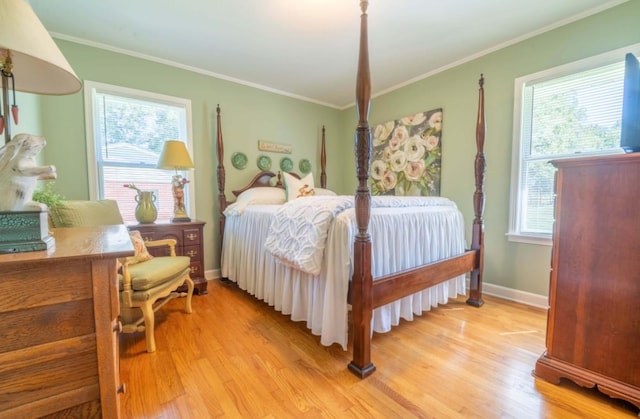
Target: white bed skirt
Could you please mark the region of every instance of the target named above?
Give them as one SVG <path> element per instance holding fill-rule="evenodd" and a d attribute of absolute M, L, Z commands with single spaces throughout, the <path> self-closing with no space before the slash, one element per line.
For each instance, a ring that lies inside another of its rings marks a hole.
<path fill-rule="evenodd" d="M 353 208 L 345 211 L 336 218 L 329 232 L 322 270 L 319 275 L 311 275 L 292 268 L 282 263 L 265 250 L 263 246 L 276 205 L 257 205 L 246 207 L 244 215 L 226 217 L 222 259 L 222 276 L 237 283 L 239 287 L 296 321 L 305 321 L 312 333 L 321 337 L 321 343 L 327 347 L 337 342 L 347 351 L 348 317 L 347 291 L 352 272 L 353 239 L 357 230 Z M 462 253 L 465 247 L 463 218 L 459 210 L 442 207 L 423 207 L 419 208 L 380 208 L 372 210 L 369 229 L 372 239 L 372 273 L 374 278 Z M 465 274 L 374 310 L 372 329 L 376 332 L 387 332 L 402 319 L 410 321 L 417 315 L 466 292 Z"/>

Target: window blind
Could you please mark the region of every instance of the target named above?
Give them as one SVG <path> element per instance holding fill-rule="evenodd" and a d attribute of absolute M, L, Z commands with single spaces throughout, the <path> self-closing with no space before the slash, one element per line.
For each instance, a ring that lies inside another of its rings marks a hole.
<path fill-rule="evenodd" d="M 551 234 L 553 225 L 554 187 L 554 168 L 549 164 L 549 160 L 581 154 L 596 154 L 617 151 L 619 147 L 624 69 L 624 61 L 576 73 L 539 81 L 528 82 L 523 88 L 522 101 L 521 132 L 520 209 L 520 233 Z"/>

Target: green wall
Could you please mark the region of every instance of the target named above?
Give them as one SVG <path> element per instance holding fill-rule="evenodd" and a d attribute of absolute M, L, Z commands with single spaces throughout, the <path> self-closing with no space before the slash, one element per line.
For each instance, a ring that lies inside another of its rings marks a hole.
<path fill-rule="evenodd" d="M 550 247 L 510 242 L 507 240 L 513 131 L 514 81 L 518 77 L 640 42 L 640 1 L 630 1 L 619 6 L 500 50 L 379 97 L 372 100 L 370 119 L 371 125 L 443 106 L 443 128 L 442 195 L 453 199 L 465 215 L 469 238 L 473 216 L 472 197 L 474 190 L 473 164 L 475 153 L 475 125 L 478 95 L 478 77 L 483 72 L 485 76 L 486 123 L 487 127 L 485 151 L 488 166 L 486 180 L 485 233 L 486 250 L 484 280 L 488 283 L 540 295 L 548 295 Z M 355 173 L 354 160 L 345 158 L 343 164 L 349 173 Z M 344 136 L 354 136 L 355 122 L 345 127 Z M 356 113 L 354 109 L 344 111 L 350 116 L 343 116 L 343 125 Z M 354 190 L 356 183 L 354 175 L 350 180 L 348 190 Z M 344 147 L 341 156 L 346 156 L 351 148 Z M 375 92 L 375 69 L 372 69 L 373 87 Z"/>
<path fill-rule="evenodd" d="M 517 77 L 639 42 L 640 1 L 630 1 L 612 9 L 500 50 L 379 97 L 372 99 L 370 125 L 438 107 L 444 108 L 442 193 L 456 201 L 465 215 L 469 231 L 472 218 L 472 196 L 474 189 L 473 162 L 475 154 L 475 126 L 479 74 L 485 73 L 487 134 L 485 151 L 488 163 L 486 182 L 487 202 L 485 212 L 486 236 L 485 282 L 539 295 L 547 295 L 548 289 L 550 247 L 512 243 L 507 238 L 510 184 L 514 81 Z M 220 103 L 222 111 L 227 192 L 245 184 L 254 173 L 258 139 L 294 145 L 293 159 L 309 158 L 314 163 L 314 175 L 319 179 L 319 154 L 321 126 L 326 125 L 328 154 L 327 169 L 329 187 L 341 193 L 352 194 L 356 184 L 353 145 L 357 112 L 352 108 L 341 111 L 275 94 L 208 76 L 74 43 L 57 40 L 59 46 L 80 78 L 186 98 L 192 100 L 195 173 L 196 217 L 207 222 L 205 233 L 206 270 L 218 269 L 217 217 L 216 136 L 215 105 Z M 58 166 L 57 189 L 70 199 L 88 199 L 83 96 L 78 94 L 58 97 L 41 96 L 42 132 L 49 142 L 44 155 L 47 163 Z M 250 167 L 242 172 L 230 165 L 231 153 L 242 150 L 249 156 Z M 275 164 L 283 155 L 271 153 Z M 375 92 L 375 67 L 371 73 Z"/>
<path fill-rule="evenodd" d="M 223 129 L 227 197 L 231 198 L 231 190 L 244 186 L 257 171 L 258 140 L 289 144 L 293 145 L 292 159 L 297 163 L 302 158 L 308 158 L 312 163 L 314 175 L 319 180 L 321 128 L 326 127 L 328 148 L 335 150 L 339 128 L 339 110 L 302 101 L 193 72 L 70 42 L 55 40 L 80 79 L 112 84 L 190 99 L 192 108 L 193 152 L 195 168 L 190 176 L 196 199 L 196 209 L 189 215 L 207 222 L 205 229 L 205 270 L 218 269 L 218 188 L 216 171 L 217 165 L 216 141 L 217 137 L 216 105 L 220 103 Z M 42 133 L 49 140 L 43 156 L 47 163 L 56 165 L 58 173 L 55 189 L 69 199 L 89 199 L 89 189 L 87 172 L 83 91 L 72 95 L 60 96 L 42 96 Z M 250 162 L 246 170 L 237 170 L 230 163 L 231 154 L 238 151 L 246 153 Z M 330 174 L 338 172 L 338 162 L 328 158 L 329 186 L 333 187 L 337 178 Z M 272 157 L 274 171 L 283 154 L 266 153 Z"/>
<path fill-rule="evenodd" d="M 13 120 L 10 121 L 11 125 L 11 137 L 21 133 L 42 133 L 42 122 L 40 118 L 41 113 L 39 111 L 42 96 L 39 95 L 16 92 L 16 103 L 19 109 L 19 114 L 18 125 L 14 125 Z M 9 115 L 5 115 L 5 119 L 10 117 Z M 4 137 L 1 143 L 4 144 Z M 13 104 L 12 99 L 10 94 L 10 99 Z"/>

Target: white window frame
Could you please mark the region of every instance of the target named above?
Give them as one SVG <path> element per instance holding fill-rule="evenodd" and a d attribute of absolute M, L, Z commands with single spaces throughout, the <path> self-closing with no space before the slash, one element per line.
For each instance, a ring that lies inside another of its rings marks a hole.
<path fill-rule="evenodd" d="M 193 148 L 191 100 L 152 92 L 86 80 L 84 80 L 85 121 L 87 154 L 87 164 L 89 187 L 89 196 L 91 200 L 102 199 L 98 170 L 95 141 L 95 121 L 98 117 L 96 114 L 97 110 L 94 104 L 96 94 L 107 94 L 126 97 L 143 101 L 157 102 L 178 107 L 184 107 L 186 119 L 185 123 L 186 132 L 182 134 L 186 138 L 177 138 L 185 142 L 194 162 L 195 158 Z M 195 176 L 189 176 L 189 184 L 187 204 L 187 212 L 192 219 L 196 219 L 195 191 L 196 187 Z M 173 173 L 167 170 L 167 183 L 170 183 Z"/>
<path fill-rule="evenodd" d="M 514 100 L 514 116 L 512 150 L 511 180 L 510 197 L 509 228 L 507 235 L 508 241 L 550 246 L 552 242 L 552 233 L 541 233 L 537 234 L 520 231 L 520 224 L 522 209 L 522 193 L 521 187 L 522 165 L 522 137 L 524 128 L 522 124 L 523 118 L 523 96 L 525 85 L 536 83 L 569 75 L 618 62 L 623 61 L 626 53 L 631 52 L 637 55 L 640 53 L 640 43 L 629 46 L 556 67 L 532 74 L 520 77 L 515 79 Z M 581 153 L 580 156 L 609 154 L 616 153 L 623 153 L 622 149 L 612 151 L 605 151 L 594 153 Z M 574 153 L 564 157 L 575 157 Z"/>

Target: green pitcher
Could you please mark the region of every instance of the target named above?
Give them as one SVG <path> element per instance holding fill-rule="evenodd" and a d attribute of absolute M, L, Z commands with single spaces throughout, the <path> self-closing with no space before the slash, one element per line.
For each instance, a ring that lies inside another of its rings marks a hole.
<path fill-rule="evenodd" d="M 142 224 L 147 224 L 154 223 L 157 218 L 157 209 L 155 205 L 156 197 L 154 191 L 139 191 L 135 198 L 137 205 L 135 211 L 135 216 L 137 221 Z"/>

